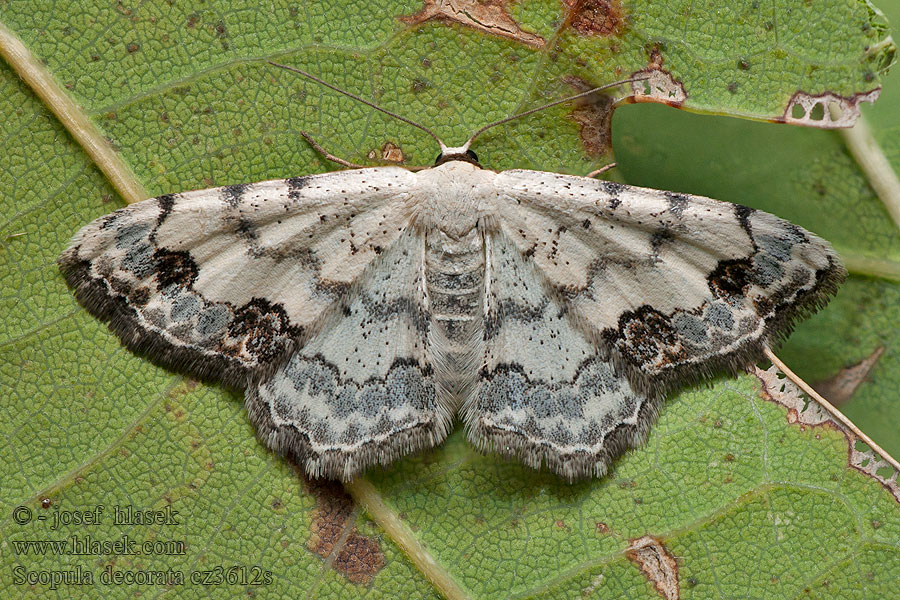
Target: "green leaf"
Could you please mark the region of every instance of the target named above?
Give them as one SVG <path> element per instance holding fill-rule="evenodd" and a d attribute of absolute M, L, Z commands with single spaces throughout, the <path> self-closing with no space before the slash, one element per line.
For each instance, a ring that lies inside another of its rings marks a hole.
<path fill-rule="evenodd" d="M 0 379 L 4 391 L 0 482 L 0 586 L 10 597 L 193 596 L 431 597 L 444 594 L 477 597 L 658 597 L 677 584 L 682 598 L 769 597 L 873 598 L 891 596 L 900 564 L 900 494 L 876 462 L 848 464 L 848 439 L 836 428 L 788 423 L 788 410 L 760 395 L 760 382 L 750 375 L 684 390 L 669 400 L 647 445 L 619 459 L 609 477 L 576 485 L 470 449 L 460 428 L 438 449 L 402 460 L 351 485 L 311 484 L 257 441 L 238 394 L 184 380 L 124 350 L 106 328 L 76 306 L 54 263 L 78 227 L 122 205 L 112 172 L 132 177 L 112 159 L 82 150 L 80 133 L 6 66 L 0 66 L 0 211 Z M 784 119 L 797 92 L 812 96 L 830 92 L 850 101 L 875 88 L 894 52 L 883 17 L 865 2 L 792 3 L 585 2 L 571 14 L 556 0 L 476 4 L 454 16 L 407 25 L 422 5 L 413 2 L 287 3 L 270 6 L 225 0 L 192 8 L 153 3 L 0 2 L 0 23 L 16 33 L 63 86 L 63 96 L 85 113 L 137 174 L 132 194 L 154 194 L 332 170 L 298 135 L 307 129 L 333 153 L 358 162 L 390 142 L 400 146 L 409 164 L 427 164 L 438 153 L 429 137 L 264 62 L 291 63 L 422 122 L 452 145 L 482 124 L 576 91 L 579 85 L 605 83 L 652 66 L 684 88 L 683 108 L 769 120 Z M 837 133 L 695 115 L 661 106 L 639 105 L 616 111 L 614 144 L 624 180 L 749 204 L 790 219 L 830 239 L 851 267 L 852 278 L 828 309 L 803 324 L 781 352 L 788 363 L 811 381 L 824 381 L 885 348 L 844 408 L 877 442 L 900 454 L 897 410 L 900 241 L 896 227 Z M 476 147 L 485 165 L 585 173 L 610 159 L 602 115 L 565 105 L 487 132 Z M 896 169 L 900 160 L 900 82 L 896 73 L 884 81 L 884 98 L 866 113 L 875 139 Z M 24 554 L 24 541 L 73 540 L 159 542 L 140 555 L 109 547 L 97 554 Z M 175 523 L 114 524 L 115 506 L 169 513 Z M 52 530 L 54 518 L 87 518 L 103 505 L 100 525 L 66 523 Z M 64 572 L 93 575 L 93 584 L 51 583 Z M 149 577 L 149 583 L 103 581 L 106 570 L 120 577 Z M 640 564 L 659 564 L 656 588 Z"/>

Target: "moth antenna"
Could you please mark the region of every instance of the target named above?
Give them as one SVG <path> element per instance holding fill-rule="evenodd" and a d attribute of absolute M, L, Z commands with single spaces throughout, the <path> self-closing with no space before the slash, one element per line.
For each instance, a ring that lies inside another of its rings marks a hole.
<path fill-rule="evenodd" d="M 426 133 L 439 143 L 442 151 L 446 149 L 445 145 L 436 134 L 424 126 L 418 123 L 386 109 L 376 104 L 350 92 L 346 91 L 296 67 L 281 64 L 271 61 L 266 61 L 272 65 L 290 71 L 297 73 L 334 91 L 351 98 L 367 106 L 408 124 L 418 128 Z"/>
<path fill-rule="evenodd" d="M 596 92 L 628 83 L 649 79 L 649 75 L 641 76 L 617 81 L 590 89 L 586 91 L 554 101 L 545 104 L 513 115 L 488 124 L 484 126 L 473 134 L 461 148 L 466 151 L 472 142 L 482 133 L 491 128 L 521 117 L 527 116 L 545 109 L 590 95 Z"/>
<path fill-rule="evenodd" d="M 618 163 L 612 162 L 602 167 L 592 171 L 584 176 L 588 178 L 592 178 L 616 167 Z"/>
<path fill-rule="evenodd" d="M 300 135 L 319 153 L 326 159 L 346 167 L 357 169 L 366 167 L 363 165 L 352 163 L 329 152 L 319 144 L 305 131 L 300 131 Z"/>

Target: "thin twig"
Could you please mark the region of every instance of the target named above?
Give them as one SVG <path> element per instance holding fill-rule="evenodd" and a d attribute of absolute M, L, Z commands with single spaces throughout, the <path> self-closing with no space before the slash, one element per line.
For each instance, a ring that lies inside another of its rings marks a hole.
<path fill-rule="evenodd" d="M 884 460 L 900 473 L 900 463 L 876 443 L 834 406 L 786 366 L 769 348 L 765 346 L 764 350 L 765 356 L 795 384 L 812 399 L 814 400 L 841 424 L 866 444 Z"/>
<path fill-rule="evenodd" d="M 870 184 L 885 207 L 897 227 L 900 227 L 900 178 L 872 133 L 863 115 L 860 114 L 854 127 L 840 131 L 851 153 L 868 179 Z"/>

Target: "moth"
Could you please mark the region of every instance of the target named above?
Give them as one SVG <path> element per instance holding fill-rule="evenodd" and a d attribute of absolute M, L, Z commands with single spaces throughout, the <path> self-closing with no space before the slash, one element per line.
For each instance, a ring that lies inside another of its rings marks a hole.
<path fill-rule="evenodd" d="M 482 167 L 468 145 L 491 123 L 458 148 L 444 146 L 434 167 L 415 172 L 398 166 L 354 169 L 165 195 L 127 206 L 80 229 L 57 262 L 80 304 L 105 322 L 127 347 L 170 369 L 244 390 L 246 407 L 262 443 L 297 460 L 310 476 L 348 480 L 368 467 L 442 443 L 459 415 L 475 448 L 517 458 L 534 469 L 543 465 L 569 481 L 605 475 L 613 458 L 644 441 L 668 391 L 722 371 L 734 373 L 758 360 L 764 351 L 784 338 L 798 319 L 823 306 L 847 273 L 830 245 L 816 235 L 766 212 L 698 196 L 635 187 L 591 178 L 528 170 L 493 171 Z M 424 127 L 348 94 L 426 131 Z"/>

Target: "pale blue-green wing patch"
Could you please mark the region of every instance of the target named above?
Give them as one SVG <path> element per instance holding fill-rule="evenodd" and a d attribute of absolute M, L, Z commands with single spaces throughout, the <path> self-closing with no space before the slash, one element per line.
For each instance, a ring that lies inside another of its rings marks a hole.
<path fill-rule="evenodd" d="M 398 239 L 410 220 L 410 191 L 415 184 L 412 174 L 398 167 L 350 171 L 238 185 L 162 196 L 131 205 L 94 221 L 78 232 L 58 262 L 77 299 L 93 314 L 105 320 L 126 345 L 168 367 L 199 377 L 242 386 L 271 372 L 290 351 L 308 337 L 331 307 L 346 295 L 376 257 Z"/>
<path fill-rule="evenodd" d="M 763 345 L 771 345 L 787 334 L 796 319 L 824 304 L 847 273 L 829 244 L 810 232 L 767 213 L 702 197 L 633 187 L 581 177 L 515 169 L 498 174 L 496 211 L 501 231 L 534 263 L 548 292 L 556 296 L 599 348 L 612 349 L 614 358 L 628 368 L 633 383 L 642 389 L 657 389 L 722 370 L 736 370 L 760 358 Z"/>
<path fill-rule="evenodd" d="M 543 464 L 569 480 L 605 474 L 612 459 L 628 448 L 642 443 L 657 414 L 660 394 L 648 395 L 635 391 L 628 380 L 566 313 L 566 307 L 558 297 L 548 293 L 538 269 L 503 232 L 496 232 L 486 237 L 487 289 L 485 328 L 485 363 L 480 374 L 480 385 L 463 409 L 470 441 L 478 448 L 517 457 L 530 467 L 539 468 Z"/>
<path fill-rule="evenodd" d="M 440 443 L 449 432 L 453 409 L 439 400 L 433 369 L 428 365 L 426 344 L 430 323 L 424 308 L 424 238 L 411 229 L 376 261 L 374 268 L 359 282 L 351 298 L 343 302 L 316 334 L 270 377 L 247 390 L 247 407 L 262 440 L 276 451 L 294 456 L 310 476 L 348 479 L 369 465 L 389 462 L 402 455 Z"/>

